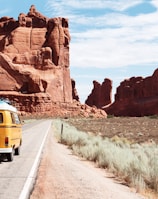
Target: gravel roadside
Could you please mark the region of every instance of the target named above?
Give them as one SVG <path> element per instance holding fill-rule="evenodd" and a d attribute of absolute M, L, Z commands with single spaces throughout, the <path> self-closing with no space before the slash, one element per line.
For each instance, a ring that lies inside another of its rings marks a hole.
<path fill-rule="evenodd" d="M 145 197 L 141 196 L 133 191 L 127 187 L 118 183 L 105 172 L 105 170 L 97 168 L 91 162 L 81 160 L 79 157 L 72 155 L 71 151 L 65 146 L 57 142 L 53 135 L 52 131 L 48 135 L 43 152 L 41 161 L 38 172 L 36 183 L 33 191 L 29 199 L 93 199 L 140 199 L 145 199 Z"/>

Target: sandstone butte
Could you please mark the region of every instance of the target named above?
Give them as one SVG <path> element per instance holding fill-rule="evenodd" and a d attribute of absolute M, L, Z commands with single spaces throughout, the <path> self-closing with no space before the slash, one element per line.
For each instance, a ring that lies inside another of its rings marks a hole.
<path fill-rule="evenodd" d="M 121 82 L 119 87 L 117 88 L 114 101 L 112 104 L 109 96 L 112 96 L 111 95 L 112 81 L 105 79 L 103 83 L 101 84 L 95 81 L 93 81 L 94 87 L 91 93 L 88 97 L 85 103 L 91 106 L 95 106 L 102 109 L 106 111 L 107 114 L 117 116 L 136 116 L 138 117 L 143 116 L 158 115 L 158 69 L 156 69 L 153 74 L 153 75 L 145 78 L 139 77 L 132 77 Z M 110 95 L 109 94 L 110 91 Z"/>
<path fill-rule="evenodd" d="M 85 103 L 90 106 L 95 106 L 99 108 L 101 108 L 107 105 L 111 104 L 112 100 L 111 101 L 112 97 L 112 82 L 111 80 L 106 78 L 102 84 L 101 84 L 98 82 L 94 80 L 93 83 L 93 88 L 91 93 L 86 100 Z"/>
<path fill-rule="evenodd" d="M 32 115 L 40 116 L 44 115 L 49 116 L 61 116 L 65 117 L 74 116 L 82 116 L 87 117 L 91 116 L 98 117 L 105 117 L 107 116 L 104 110 L 98 109 L 94 107 L 91 107 L 85 104 L 81 104 L 75 88 L 75 81 L 71 79 L 70 74 L 69 51 L 70 37 L 68 19 L 60 17 L 56 18 L 47 18 L 37 11 L 33 4 L 27 14 L 20 13 L 17 20 L 7 16 L 0 18 L 0 98 L 9 99 L 18 109 L 22 115 Z"/>

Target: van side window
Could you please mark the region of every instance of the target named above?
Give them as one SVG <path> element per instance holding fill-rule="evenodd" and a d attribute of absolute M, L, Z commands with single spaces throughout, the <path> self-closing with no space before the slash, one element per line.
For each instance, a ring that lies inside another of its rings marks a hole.
<path fill-rule="evenodd" d="M 21 123 L 19 117 L 17 113 L 11 113 L 12 123 L 15 124 L 20 124 Z"/>
<path fill-rule="evenodd" d="M 14 113 L 15 122 L 16 124 L 20 124 L 20 120 L 18 114 L 16 113 Z"/>
<path fill-rule="evenodd" d="M 3 123 L 3 115 L 4 114 L 0 113 L 0 123 Z"/>
<path fill-rule="evenodd" d="M 11 114 L 12 123 L 15 124 L 15 119 L 13 113 L 9 113 Z"/>

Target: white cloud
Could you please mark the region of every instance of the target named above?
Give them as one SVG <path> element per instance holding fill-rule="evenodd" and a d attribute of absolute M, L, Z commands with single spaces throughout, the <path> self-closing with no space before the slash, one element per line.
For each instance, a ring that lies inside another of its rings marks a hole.
<path fill-rule="evenodd" d="M 154 4 L 152 5 L 158 8 L 158 1 L 156 0 L 151 0 L 151 4 Z"/>
<path fill-rule="evenodd" d="M 2 15 L 2 16 L 9 12 L 9 10 L 7 9 L 2 9 L 4 10 L 0 10 L 0 15 Z"/>
<path fill-rule="evenodd" d="M 120 42 L 115 42 L 113 45 L 112 43 L 107 41 L 106 46 L 103 46 L 102 42 L 98 42 L 96 45 L 89 43 L 85 45 L 81 43 L 79 44 L 74 44 L 71 48 L 70 55 L 71 53 L 71 66 L 76 67 L 74 66 L 86 67 L 113 68 L 131 65 L 141 65 L 146 63 L 153 62 L 154 65 L 158 60 L 157 51 L 158 53 L 158 47 L 154 45 L 149 47 L 147 44 L 124 44 Z"/>
<path fill-rule="evenodd" d="M 92 14 L 96 9 L 98 10 L 109 9 L 114 12 L 116 11 L 120 12 L 125 10 L 131 7 L 139 4 L 143 2 L 143 0 L 116 0 L 118 1 L 114 0 L 66 0 L 68 1 L 62 0 L 58 0 L 56 1 L 52 0 L 48 0 L 45 6 L 45 10 L 49 16 L 50 15 L 51 17 L 56 16 L 60 16 L 68 18 L 73 21 L 74 21 L 74 23 L 78 21 L 78 22 L 85 21 L 84 16 L 85 18 L 85 14 L 81 13 L 81 11 L 86 11 L 93 10 Z M 94 17 L 90 18 L 93 19 L 93 18 Z"/>
<path fill-rule="evenodd" d="M 120 11 L 122 11 L 128 8 L 139 4 L 143 2 L 143 0 L 116 0 L 118 1 L 114 0 L 66 0 L 68 1 L 62 0 L 56 1 L 52 0 L 48 0 L 47 7 L 48 7 L 57 11 L 59 12 L 57 13 L 61 13 L 62 10 L 64 13 L 68 11 L 66 10 L 77 9 L 93 9 L 93 8 L 97 9 L 101 9 L 106 8 L 115 10 Z"/>
<path fill-rule="evenodd" d="M 148 23 L 147 25 L 141 26 L 141 23 L 138 22 L 130 26 L 132 27 L 124 26 L 119 28 L 107 29 L 101 29 L 91 30 L 84 32 L 76 33 L 72 33 L 73 40 L 70 47 L 71 53 L 71 64 L 74 66 L 89 67 L 87 66 L 103 67 L 107 68 L 108 67 L 118 67 L 135 64 L 141 64 L 151 62 L 158 62 L 158 58 L 157 54 L 158 50 L 158 46 L 156 41 L 158 41 L 158 22 L 152 24 Z"/>

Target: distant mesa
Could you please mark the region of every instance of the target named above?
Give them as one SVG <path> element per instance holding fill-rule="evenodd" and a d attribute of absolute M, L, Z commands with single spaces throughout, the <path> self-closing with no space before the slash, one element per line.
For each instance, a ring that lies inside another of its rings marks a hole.
<path fill-rule="evenodd" d="M 156 69 L 152 76 L 146 77 L 147 78 L 137 77 L 132 77 L 121 82 L 119 87 L 117 89 L 114 102 L 111 105 L 111 97 L 112 81 L 105 79 L 103 83 L 99 84 L 98 82 L 94 81 L 93 82 L 94 87 L 91 93 L 88 97 L 85 103 L 89 105 L 90 106 L 95 106 L 104 110 L 108 115 L 121 116 L 136 116 L 138 117 L 143 116 L 158 115 L 158 69 Z"/>
<path fill-rule="evenodd" d="M 117 91 L 115 97 L 115 102 L 110 106 L 104 109 L 108 114 L 112 114 L 118 116 L 141 116 L 158 115 L 158 69 L 156 69 L 152 76 L 146 77 L 147 78 L 137 77 L 131 77 L 131 78 L 120 83 L 120 85 L 117 89 Z"/>

